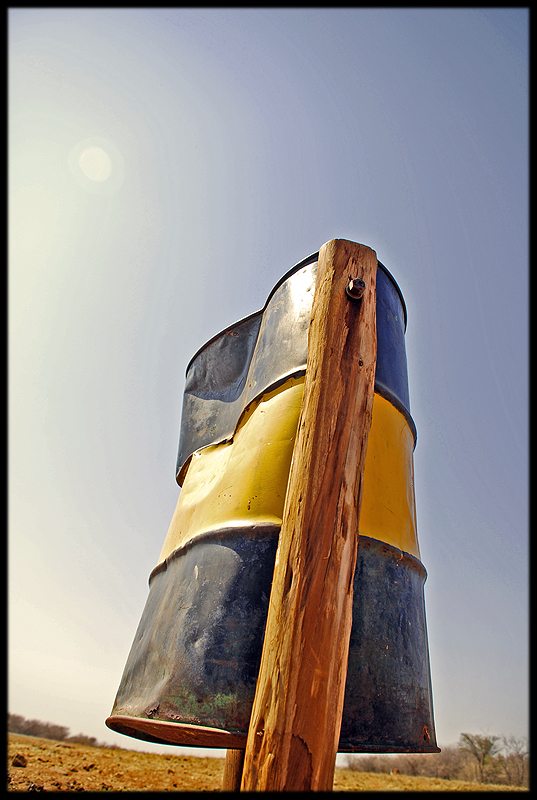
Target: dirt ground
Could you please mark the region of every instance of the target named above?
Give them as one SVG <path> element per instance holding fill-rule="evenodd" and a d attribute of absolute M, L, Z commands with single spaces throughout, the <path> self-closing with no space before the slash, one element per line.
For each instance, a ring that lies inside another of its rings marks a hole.
<path fill-rule="evenodd" d="M 225 759 L 188 757 L 170 754 L 163 755 L 122 749 L 93 747 L 9 733 L 8 738 L 8 791 L 221 791 Z M 356 772 L 345 769 L 335 769 L 334 791 L 435 791 L 502 790 L 512 791 L 514 787 L 483 785 L 429 778 Z"/>

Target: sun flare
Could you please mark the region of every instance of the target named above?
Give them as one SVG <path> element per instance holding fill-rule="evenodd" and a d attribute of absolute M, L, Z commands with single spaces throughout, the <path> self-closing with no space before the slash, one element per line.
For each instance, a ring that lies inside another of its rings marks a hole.
<path fill-rule="evenodd" d="M 71 174 L 78 184 L 91 194 L 104 195 L 115 194 L 120 188 L 123 182 L 125 170 L 124 156 L 110 139 L 98 136 L 92 136 L 81 141 L 72 148 L 69 154 L 68 161 Z"/>
<path fill-rule="evenodd" d="M 100 147 L 94 145 L 86 148 L 79 157 L 79 165 L 85 175 L 92 180 L 102 182 L 106 180 L 110 177 L 112 169 L 112 162 L 108 154 Z"/>

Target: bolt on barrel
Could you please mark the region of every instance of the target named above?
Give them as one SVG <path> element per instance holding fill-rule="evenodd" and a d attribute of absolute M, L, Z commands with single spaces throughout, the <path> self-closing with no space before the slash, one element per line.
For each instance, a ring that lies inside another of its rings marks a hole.
<path fill-rule="evenodd" d="M 356 278 L 350 280 L 349 284 L 347 285 L 346 290 L 347 295 L 353 299 L 361 299 L 364 293 L 366 286 L 365 282 L 360 278 Z"/>

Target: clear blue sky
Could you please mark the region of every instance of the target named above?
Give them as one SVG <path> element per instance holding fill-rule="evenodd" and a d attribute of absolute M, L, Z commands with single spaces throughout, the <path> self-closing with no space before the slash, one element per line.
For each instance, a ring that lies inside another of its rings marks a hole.
<path fill-rule="evenodd" d="M 129 747 L 138 743 L 104 728 L 147 595 L 147 591 L 179 493 L 174 477 L 185 368 L 198 347 L 229 324 L 261 308 L 274 284 L 289 268 L 334 237 L 368 244 L 397 279 L 406 301 L 410 402 L 418 432 L 415 475 L 419 543 L 427 573 L 426 602 L 437 735 L 440 746 L 457 742 L 461 731 L 526 736 L 528 725 L 528 15 L 527 9 L 28 9 L 9 10 L 9 710 Z"/>

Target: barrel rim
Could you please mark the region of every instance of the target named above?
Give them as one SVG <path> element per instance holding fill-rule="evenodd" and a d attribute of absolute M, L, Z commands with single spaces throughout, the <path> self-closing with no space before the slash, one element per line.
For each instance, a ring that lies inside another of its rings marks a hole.
<path fill-rule="evenodd" d="M 151 570 L 148 581 L 150 586 L 155 576 L 167 571 L 170 564 L 196 546 L 200 544 L 217 544 L 233 538 L 245 540 L 249 538 L 258 542 L 278 538 L 281 530 L 281 523 L 242 523 L 230 524 L 199 532 L 180 544 Z M 416 570 L 422 574 L 425 582 L 427 578 L 427 571 L 421 559 L 409 552 L 376 537 L 365 534 L 359 532 L 359 541 L 362 552 L 366 549 L 382 549 L 392 554 L 399 562 L 404 561 L 410 563 Z"/>
<path fill-rule="evenodd" d="M 264 305 L 261 309 L 240 319 L 218 332 L 214 335 L 202 345 L 197 350 L 188 363 L 185 372 L 187 374 L 192 364 L 200 354 L 204 350 L 217 339 L 226 333 L 232 330 L 251 319 L 265 312 L 273 296 L 285 281 L 298 271 L 311 263 L 318 261 L 320 250 L 303 259 L 288 271 L 279 279 L 270 292 Z M 399 296 L 402 305 L 404 317 L 404 331 L 406 334 L 407 320 L 407 311 L 405 301 L 400 288 L 392 274 L 385 266 L 382 262 L 377 259 L 377 266 L 381 268 L 388 277 L 394 286 Z"/>

